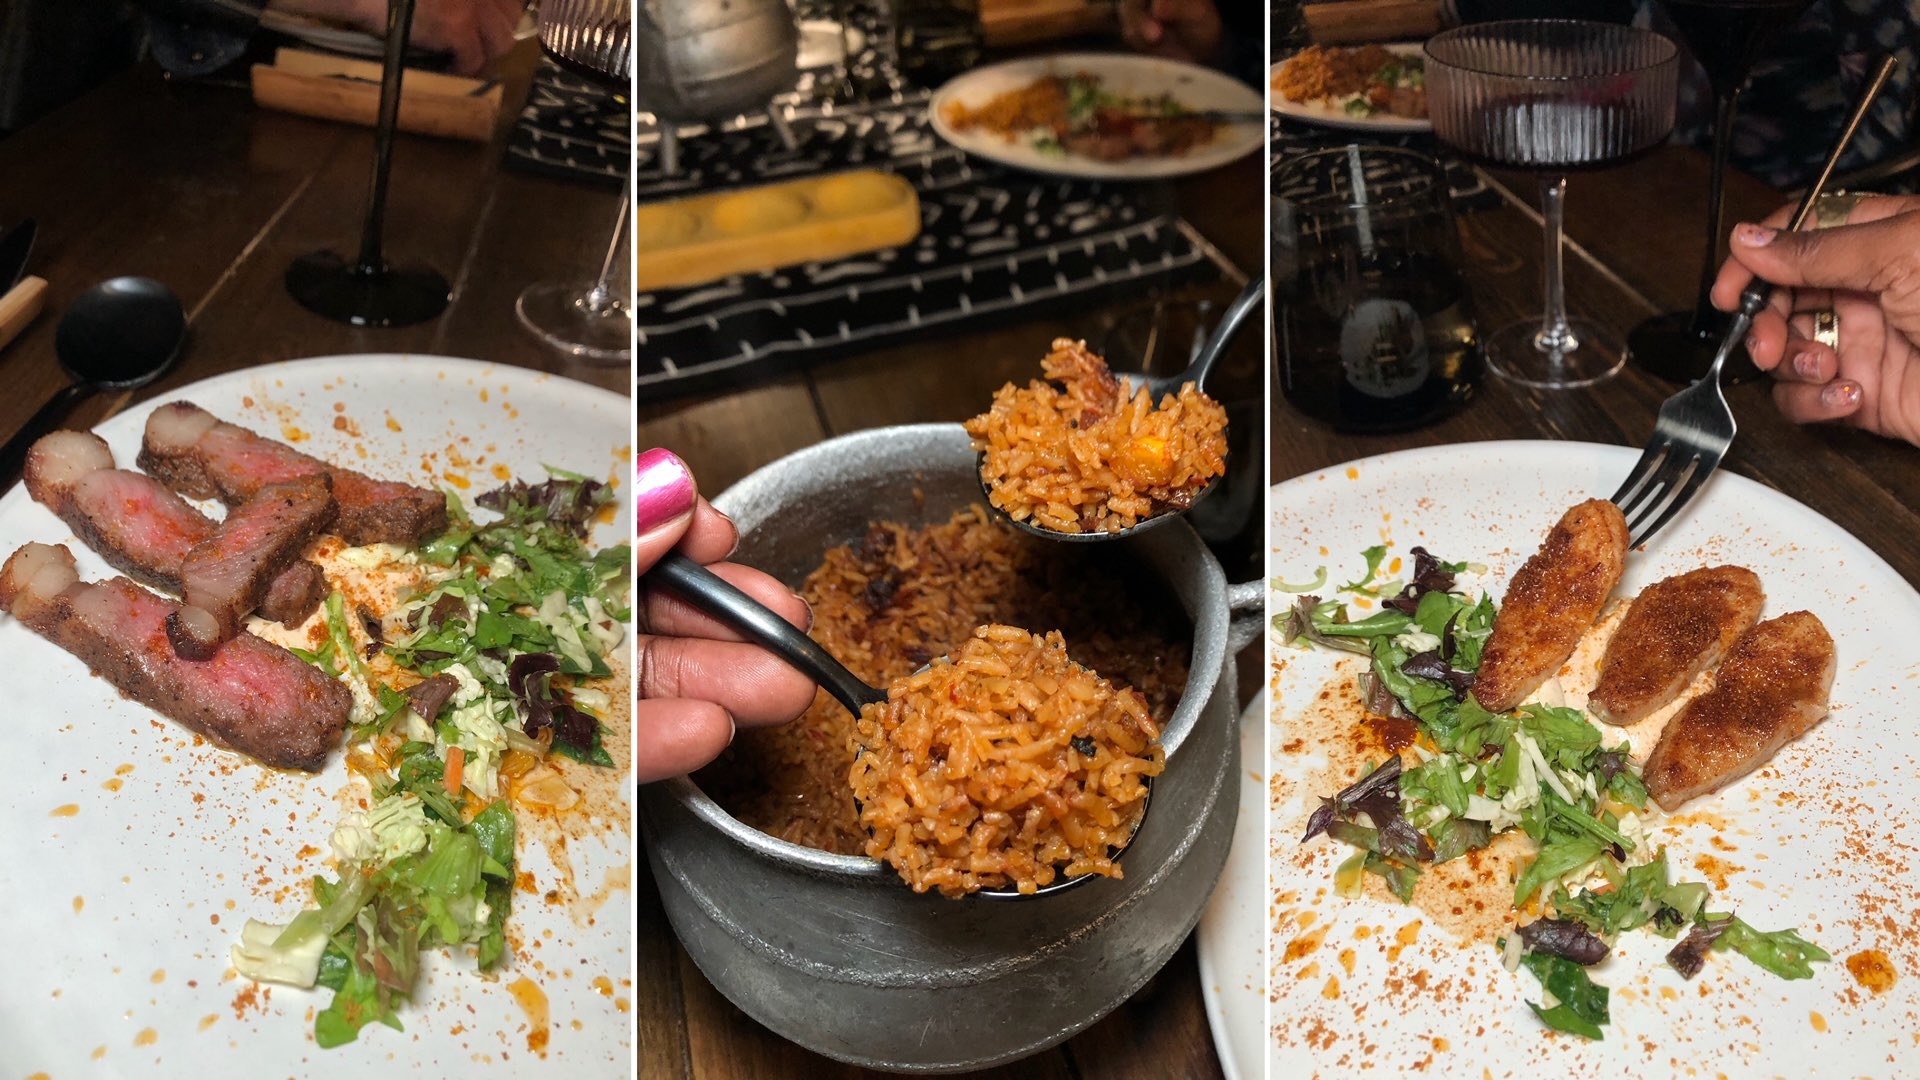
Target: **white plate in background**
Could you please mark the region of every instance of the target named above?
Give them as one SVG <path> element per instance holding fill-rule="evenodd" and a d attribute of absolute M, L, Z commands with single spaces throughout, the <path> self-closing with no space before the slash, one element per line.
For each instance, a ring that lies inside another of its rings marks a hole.
<path fill-rule="evenodd" d="M 1105 90 L 1127 98 L 1168 94 L 1191 111 L 1223 110 L 1261 114 L 1262 98 L 1258 91 L 1220 72 L 1196 65 L 1141 55 L 1087 53 L 1029 57 L 976 69 L 950 80 L 935 93 L 928 105 L 932 126 L 943 139 L 969 153 L 1031 172 L 1095 179 L 1146 179 L 1182 176 L 1222 167 L 1266 145 L 1266 123 L 1258 121 L 1222 125 L 1212 141 L 1179 156 L 1135 157 L 1112 163 L 1073 154 L 1047 154 L 1032 147 L 1030 134 L 1017 135 L 1012 139 L 978 129 L 963 133 L 955 131 L 944 118 L 947 106 L 957 101 L 976 108 L 1001 93 L 1019 90 L 1046 76 L 1085 73 L 1099 77 Z"/>

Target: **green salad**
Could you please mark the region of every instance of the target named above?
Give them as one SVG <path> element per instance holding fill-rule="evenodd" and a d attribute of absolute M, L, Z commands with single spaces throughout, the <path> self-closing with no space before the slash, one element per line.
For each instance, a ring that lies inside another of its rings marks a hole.
<path fill-rule="evenodd" d="M 1376 875 L 1402 902 L 1410 902 L 1422 870 L 1488 846 L 1500 833 L 1521 832 L 1530 842 L 1530 856 L 1513 889 L 1516 929 L 1498 942 L 1507 969 L 1530 971 L 1543 991 L 1533 1010 L 1549 1028 L 1599 1040 L 1608 1021 L 1608 990 L 1589 976 L 1623 933 L 1642 931 L 1679 939 L 1666 960 L 1687 979 L 1699 973 L 1709 952 L 1734 952 L 1785 979 L 1808 978 L 1828 954 L 1791 930 L 1760 932 L 1730 913 L 1707 911 L 1711 891 L 1703 882 L 1673 882 L 1664 852 L 1646 839 L 1649 798 L 1627 742 L 1607 746 L 1601 730 L 1579 710 L 1534 703 L 1500 715 L 1482 708 L 1472 695 L 1473 681 L 1497 611 L 1489 595 L 1472 596 L 1456 586 L 1459 574 L 1484 569 L 1440 560 L 1420 547 L 1412 547 L 1413 573 L 1407 580 L 1380 581 L 1385 547 L 1367 549 L 1365 574 L 1334 592 L 1379 604 L 1379 611 L 1361 618 L 1348 600 L 1319 598 L 1329 579 L 1325 568 L 1306 585 L 1272 581 L 1274 589 L 1299 596 L 1273 623 L 1284 645 L 1338 649 L 1369 658 L 1361 687 L 1369 713 L 1413 720 L 1419 735 L 1403 754 L 1390 755 L 1355 784 L 1321 801 L 1309 820 L 1303 843 L 1324 835 L 1354 849 L 1335 874 L 1339 892 L 1358 896 L 1367 874 Z"/>
<path fill-rule="evenodd" d="M 448 494 L 450 528 L 416 552 L 388 545 L 346 549 L 337 558 L 343 568 L 403 575 L 411 584 L 394 609 L 377 616 L 336 590 L 325 604 L 326 641 L 299 655 L 345 682 L 354 698 L 348 765 L 370 783 L 366 809 L 347 814 L 330 838 L 338 876 L 313 878 L 313 905 L 282 926 L 249 919 L 231 956 L 236 969 L 249 979 L 333 990 L 332 1002 L 315 1016 L 314 1035 L 323 1049 L 351 1042 L 368 1022 L 402 1029 L 399 1011 L 415 990 L 422 954 L 434 948 L 470 952 L 481 971 L 498 967 L 505 955 L 515 869 L 515 802 L 548 810 L 569 810 L 579 799 L 548 759 L 555 754 L 596 766 L 611 766 L 600 724 L 614 702 L 585 681 L 610 675 L 608 660 L 625 635 L 630 554 L 626 544 L 593 552 L 585 542 L 591 522 L 613 498 L 606 484 L 551 468 L 549 480 L 537 485 L 514 483 L 476 499 L 497 517 L 479 525 L 456 496 Z"/>

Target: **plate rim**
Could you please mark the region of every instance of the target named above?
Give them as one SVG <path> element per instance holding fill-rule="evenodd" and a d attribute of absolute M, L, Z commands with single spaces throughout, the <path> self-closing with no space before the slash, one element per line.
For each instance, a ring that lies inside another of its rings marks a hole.
<path fill-rule="evenodd" d="M 1216 939 L 1208 925 L 1220 926 L 1211 913 L 1234 883 L 1224 872 L 1196 929 L 1196 956 L 1205 1015 L 1225 1080 L 1252 1080 L 1263 1075 L 1261 1061 L 1243 1062 L 1234 1055 L 1234 1047 L 1228 1033 L 1228 999 L 1244 996 L 1222 984 L 1216 989 L 1217 975 L 1209 942 Z M 1262 684 L 1238 718 L 1239 736 L 1243 741 L 1241 767 L 1247 768 L 1246 742 L 1251 739 L 1260 749 L 1262 783 L 1252 784 L 1244 775 L 1239 782 L 1239 814 L 1251 804 L 1263 827 L 1252 835 L 1238 828 L 1227 857 L 1230 866 L 1241 843 L 1258 843 L 1258 878 L 1246 884 L 1256 892 L 1256 899 L 1245 901 L 1260 908 L 1258 894 L 1265 889 L 1270 826 L 1265 779 L 1269 771 L 1266 762 L 1270 711 L 1268 688 Z M 1264 988 L 1250 992 L 1260 999 L 1258 1020 L 1262 1039 L 1267 1036 L 1265 985 L 1270 956 L 1270 935 L 1263 933 L 1259 945 L 1259 976 Z M 1227 942 L 1221 941 L 1219 948 L 1232 948 Z"/>

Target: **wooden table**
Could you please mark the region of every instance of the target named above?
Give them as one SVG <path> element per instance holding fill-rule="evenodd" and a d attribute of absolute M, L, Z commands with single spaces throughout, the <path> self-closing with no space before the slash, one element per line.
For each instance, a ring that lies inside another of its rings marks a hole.
<path fill-rule="evenodd" d="M 368 352 L 451 355 L 554 372 L 625 393 L 630 382 L 626 366 L 589 366 L 546 347 L 517 324 L 515 296 L 531 282 L 594 277 L 620 206 L 618 192 L 501 168 L 505 130 L 518 108 L 503 109 L 503 127 L 490 145 L 401 135 L 395 148 L 385 249 L 396 262 L 423 261 L 445 274 L 456 290 L 451 308 L 434 320 L 406 329 L 360 329 L 323 319 L 302 309 L 283 288 L 283 273 L 296 257 L 320 249 L 357 253 L 374 140 L 371 130 L 256 109 L 244 87 L 173 82 L 144 65 L 122 74 L 0 143 L 0 225 L 32 215 L 40 228 L 29 272 L 50 280 L 46 311 L 0 354 L 7 392 L 0 396 L 0 431 L 11 433 L 66 381 L 52 349 L 58 318 L 76 295 L 105 278 L 128 274 L 154 277 L 172 287 L 190 312 L 190 340 L 172 372 L 142 391 L 102 394 L 73 411 L 65 426 L 87 428 L 144 397 L 224 372 L 291 358 Z M 522 101 L 539 52 L 530 41 L 502 62 L 508 103 Z"/>
<path fill-rule="evenodd" d="M 1703 153 L 1669 146 L 1624 167 L 1573 177 L 1567 203 L 1569 307 L 1623 334 L 1648 315 L 1692 307 L 1702 251 L 1708 171 Z M 1792 425 L 1778 416 L 1764 379 L 1726 390 L 1740 429 L 1737 443 L 1721 465 L 1808 504 L 1863 541 L 1910 581 L 1920 585 L 1920 553 L 1910 541 L 1920 527 L 1920 449 L 1848 428 Z M 1679 388 L 1629 366 L 1618 376 L 1588 390 L 1533 391 L 1488 374 L 1470 405 L 1446 421 L 1414 432 L 1379 436 L 1341 435 L 1292 408 L 1275 390 L 1270 458 L 1275 480 L 1392 450 L 1491 439 L 1570 439 L 1639 447 L 1649 439 L 1660 403 Z M 1503 207 L 1460 214 L 1468 281 L 1483 330 L 1539 312 L 1541 233 L 1536 185 L 1531 175 L 1495 174 L 1494 179 L 1508 196 Z M 1735 174 L 1728 181 L 1726 221 L 1757 220 L 1785 200 L 1760 182 Z"/>
<path fill-rule="evenodd" d="M 980 411 L 1000 384 L 1037 377 L 1039 359 L 1055 336 L 1101 339 L 1114 321 L 1143 304 L 1139 296 L 1093 303 L 985 330 L 963 328 L 952 334 L 820 363 L 802 372 L 727 392 L 638 403 L 639 447 L 668 446 L 690 463 L 704 491 L 715 494 L 760 465 L 831 436 L 876 426 L 931 421 L 960 421 Z M 638 863 L 641 1076 L 706 1080 L 869 1076 L 784 1041 L 744 1015 L 714 990 L 674 938 L 660 905 L 647 860 Z M 983 1076 L 1201 1079 L 1220 1076 L 1203 1007 L 1191 940 L 1140 996 L 1064 1046 Z M 1262 164 L 1257 155 L 1215 172 L 1181 181 L 1171 189 L 1181 213 L 1233 269 L 1218 283 L 1181 290 L 1225 302 L 1239 290 L 1245 268 L 1260 268 L 1264 255 Z M 1217 367 L 1207 387 L 1236 417 L 1232 452 L 1242 460 L 1259 461 L 1264 335 L 1253 329 Z M 1246 535 L 1217 549 L 1230 581 L 1261 574 L 1262 531 L 1255 514 Z M 1242 702 L 1260 684 L 1263 668 L 1257 645 L 1239 660 Z"/>

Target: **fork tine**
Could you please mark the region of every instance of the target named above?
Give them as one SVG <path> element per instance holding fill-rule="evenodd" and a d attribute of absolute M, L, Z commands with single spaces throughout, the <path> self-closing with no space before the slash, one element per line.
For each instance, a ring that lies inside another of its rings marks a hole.
<path fill-rule="evenodd" d="M 1665 457 L 1671 444 L 1656 440 L 1647 447 L 1621 486 L 1609 499 L 1626 512 L 1642 487 L 1655 473 Z"/>
<path fill-rule="evenodd" d="M 1639 523 L 1644 521 L 1669 499 L 1698 455 L 1698 449 L 1678 442 L 1660 440 L 1649 450 L 1657 450 L 1660 458 L 1659 466 L 1641 482 L 1635 495 L 1628 505 L 1622 507 L 1623 516 L 1627 517 L 1630 531 Z"/>
<path fill-rule="evenodd" d="M 1688 475 L 1676 485 L 1672 497 L 1653 521 L 1641 527 L 1630 527 L 1630 544 L 1637 547 L 1647 542 L 1686 506 L 1716 468 L 1718 457 L 1708 458 L 1703 456 L 1695 459 Z"/>

